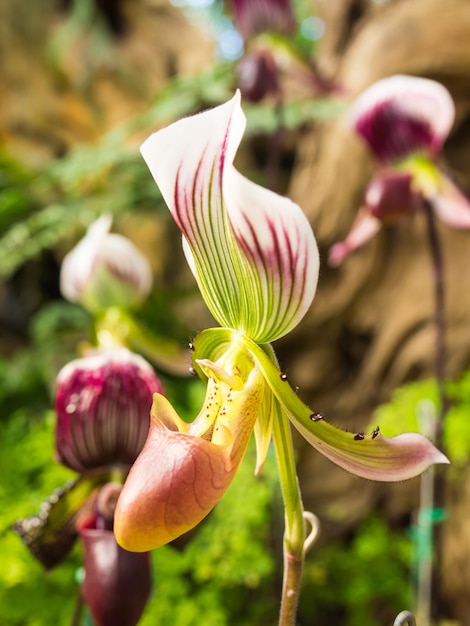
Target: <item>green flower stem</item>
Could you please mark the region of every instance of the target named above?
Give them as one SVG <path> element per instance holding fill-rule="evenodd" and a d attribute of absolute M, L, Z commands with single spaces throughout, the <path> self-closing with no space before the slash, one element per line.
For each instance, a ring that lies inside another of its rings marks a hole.
<path fill-rule="evenodd" d="M 442 447 L 443 424 L 449 407 L 449 399 L 447 395 L 445 382 L 446 374 L 446 362 L 447 358 L 446 351 L 445 335 L 446 329 L 444 267 L 442 251 L 438 233 L 436 226 L 434 213 L 431 206 L 426 202 L 425 212 L 432 265 L 434 284 L 434 310 L 435 344 L 434 366 L 437 383 L 440 408 L 439 413 L 439 418 L 436 424 L 436 430 L 433 441 L 438 448 Z"/>
<path fill-rule="evenodd" d="M 95 325 L 97 338 L 100 345 L 120 344 L 142 355 L 167 372 L 174 375 L 183 376 L 189 375 L 190 356 L 189 351 L 181 348 L 176 341 L 169 340 L 156 335 L 142 323 L 135 320 L 129 314 L 118 308 L 110 308 L 100 317 L 96 321 Z"/>
<path fill-rule="evenodd" d="M 281 488 L 285 510 L 284 553 L 284 571 L 279 626 L 295 626 L 304 557 L 305 526 L 302 501 L 296 471 L 292 438 L 289 423 L 284 411 L 279 407 L 273 419 L 273 435 L 278 467 Z"/>
<path fill-rule="evenodd" d="M 429 433 L 431 439 L 440 450 L 443 446 L 443 433 L 444 423 L 450 404 L 446 389 L 446 363 L 447 359 L 445 337 L 446 330 L 444 265 L 440 240 L 435 221 L 435 217 L 431 204 L 427 201 L 424 206 L 429 246 L 432 264 L 434 283 L 434 306 L 435 348 L 434 364 L 439 398 L 439 409 L 438 418 L 434 424 L 434 432 Z M 434 539 L 434 552 L 432 566 L 426 567 L 426 562 L 418 578 L 418 606 L 423 617 L 423 626 L 430 623 L 431 619 L 438 617 L 437 590 L 441 588 L 441 527 L 429 529 L 431 540 Z M 424 490 L 427 491 L 421 506 L 429 510 L 443 508 L 445 503 L 445 475 L 441 468 L 434 468 L 427 478 L 425 474 L 421 480 L 425 482 Z"/>

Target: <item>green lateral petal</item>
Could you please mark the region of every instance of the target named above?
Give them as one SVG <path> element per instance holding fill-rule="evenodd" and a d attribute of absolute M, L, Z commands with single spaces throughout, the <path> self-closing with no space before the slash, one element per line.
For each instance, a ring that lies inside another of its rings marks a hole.
<path fill-rule="evenodd" d="M 314 413 L 300 400 L 266 352 L 247 338 L 239 336 L 238 340 L 247 347 L 279 402 L 287 413 L 294 426 L 314 448 L 341 467 L 356 475 L 374 480 L 388 482 L 405 480 L 420 474 L 432 464 L 449 462 L 447 458 L 425 437 L 416 433 L 409 433 L 390 438 L 383 437 L 377 430 L 367 435 L 361 433 L 355 434 L 346 432 L 333 426 L 320 416 Z"/>
<path fill-rule="evenodd" d="M 111 474 L 107 472 L 94 472 L 68 483 L 62 488 L 57 490 L 42 506 L 39 514 L 17 521 L 13 528 L 20 536 L 31 552 L 47 570 L 52 569 L 63 561 L 72 548 L 77 536 L 77 526 L 80 520 L 93 512 L 93 504 L 100 488 L 110 480 Z"/>
<path fill-rule="evenodd" d="M 240 106 L 240 97 L 238 91 L 234 98 L 225 104 L 195 116 L 181 120 L 151 136 L 141 147 L 142 153 L 183 236 L 185 254 L 207 305 L 220 325 L 240 330 L 259 343 L 275 340 L 290 331 L 301 319 L 310 305 L 316 289 L 319 261 L 317 246 L 308 221 L 300 208 L 290 201 L 247 180 L 236 171 L 232 163 L 245 128 L 245 118 Z"/>

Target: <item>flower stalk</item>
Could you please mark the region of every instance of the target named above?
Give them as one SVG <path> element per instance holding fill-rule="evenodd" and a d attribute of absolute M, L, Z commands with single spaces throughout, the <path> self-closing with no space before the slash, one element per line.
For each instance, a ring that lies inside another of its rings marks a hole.
<path fill-rule="evenodd" d="M 295 626 L 297 609 L 300 592 L 301 580 L 304 560 L 305 526 L 303 505 L 296 470 L 292 438 L 288 421 L 282 410 L 278 410 L 273 423 L 273 438 L 277 461 L 281 490 L 284 504 L 285 526 L 283 543 L 284 561 L 283 583 L 279 621 L 279 626 Z"/>
<path fill-rule="evenodd" d="M 176 376 L 187 376 L 190 357 L 188 351 L 182 349 L 178 342 L 155 333 L 139 320 L 138 322 L 132 314 L 118 307 L 110 307 L 102 314 L 95 318 L 95 332 L 98 345 L 102 347 L 108 347 L 116 345 L 126 346 L 130 350 L 143 356 L 164 371 Z"/>
<path fill-rule="evenodd" d="M 434 527 L 436 523 L 433 513 L 437 510 L 443 510 L 445 502 L 445 478 L 443 473 L 436 468 L 431 468 L 429 473 L 421 476 L 421 488 L 420 509 L 418 513 L 418 520 L 426 519 L 424 532 L 428 534 L 430 545 L 434 545 L 434 553 L 429 556 L 430 562 L 418 563 L 418 587 L 417 608 L 420 622 L 425 626 L 430 624 L 431 617 L 435 611 L 432 600 L 433 596 L 433 588 L 439 589 L 439 584 L 441 556 L 440 526 Z M 425 202 L 424 207 L 429 247 L 431 257 L 434 287 L 434 315 L 435 337 L 434 366 L 438 395 L 439 409 L 436 418 L 432 420 L 432 431 L 429 435 L 431 439 L 438 447 L 442 447 L 444 423 L 449 406 L 449 400 L 446 390 L 445 382 L 446 372 L 446 350 L 445 333 L 446 329 L 445 310 L 445 290 L 444 267 L 442 249 L 436 224 L 435 216 L 429 202 Z"/>
<path fill-rule="evenodd" d="M 426 220 L 428 239 L 432 265 L 434 288 L 434 310 L 435 344 L 434 366 L 436 379 L 438 388 L 439 406 L 439 418 L 436 423 L 436 432 L 434 438 L 435 443 L 440 447 L 442 443 L 442 432 L 444 419 L 448 409 L 449 401 L 446 393 L 445 384 L 446 355 L 445 332 L 446 325 L 445 314 L 445 288 L 443 256 L 436 224 L 435 216 L 429 202 L 424 202 L 424 212 Z"/>

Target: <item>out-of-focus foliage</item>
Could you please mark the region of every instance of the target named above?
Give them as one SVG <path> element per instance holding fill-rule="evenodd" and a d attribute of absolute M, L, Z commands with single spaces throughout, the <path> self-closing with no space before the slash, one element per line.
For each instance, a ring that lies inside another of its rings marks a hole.
<path fill-rule="evenodd" d="M 0 548 L 2 555 L 2 567 L 0 571 L 0 607 L 2 623 L 9 626 L 38 626 L 50 623 L 52 614 L 57 623 L 69 624 L 73 609 L 76 593 L 74 578 L 79 561 L 75 552 L 61 570 L 56 570 L 46 576 L 40 564 L 34 560 L 10 527 L 15 520 L 37 512 L 41 503 L 59 486 L 65 483 L 73 474 L 53 461 L 53 416 L 51 412 L 42 412 L 39 402 L 35 414 L 31 414 L 33 404 L 12 414 L 9 419 L 2 421 L 2 436 L 0 440 L 0 470 L 2 478 L 0 485 Z"/>
<path fill-rule="evenodd" d="M 160 126 L 224 99 L 227 93 L 230 74 L 225 67 L 218 65 L 200 75 L 175 79 L 159 93 L 153 106 L 144 114 L 128 121 L 102 137 L 98 145 L 78 145 L 67 154 L 48 165 L 45 171 L 26 171 L 6 155 L 0 154 L 0 278 L 7 278 L 23 263 L 45 249 L 53 249 L 60 241 L 80 234 L 102 212 L 111 212 L 116 215 L 128 211 L 151 210 L 158 214 L 166 216 L 158 191 L 139 153 L 138 146 L 141 139 Z"/>
<path fill-rule="evenodd" d="M 439 410 L 438 395 L 435 380 L 426 380 L 408 384 L 396 390 L 390 402 L 380 407 L 376 412 L 373 425 L 379 424 L 382 432 L 387 436 L 391 436 L 408 431 L 421 432 L 422 428 L 419 422 L 419 412 L 430 402 L 436 414 Z M 470 372 L 466 372 L 459 380 L 447 384 L 447 391 L 450 402 L 450 407 L 445 418 L 443 436 L 445 451 L 454 467 L 460 467 L 468 461 L 470 453 Z"/>
<path fill-rule="evenodd" d="M 404 606 L 409 606 L 409 578 L 408 571 L 412 550 L 412 544 L 409 538 L 401 533 L 391 533 L 385 522 L 378 517 L 372 516 L 361 525 L 347 545 L 332 544 L 315 551 L 306 563 L 299 615 L 301 623 L 338 624 L 345 626 L 372 626 L 389 623 Z"/>

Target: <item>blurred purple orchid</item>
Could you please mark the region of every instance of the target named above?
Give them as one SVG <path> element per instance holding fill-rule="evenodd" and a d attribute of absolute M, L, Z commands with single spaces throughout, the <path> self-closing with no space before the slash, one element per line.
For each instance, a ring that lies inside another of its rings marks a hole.
<path fill-rule="evenodd" d="M 279 73 L 282 66 L 289 66 L 300 63 L 291 47 L 287 45 L 285 39 L 295 31 L 297 24 L 290 0 L 260 0 L 256 2 L 249 0 L 230 0 L 235 25 L 243 38 L 245 45 L 245 52 L 237 66 L 238 84 L 245 98 L 253 102 L 258 102 L 267 96 L 280 97 Z"/>
<path fill-rule="evenodd" d="M 211 110 L 177 122 L 151 136 L 141 147 L 142 153 L 183 236 L 183 249 L 206 304 L 221 327 L 202 331 L 192 343 L 194 368 L 207 383 L 206 399 L 197 418 L 189 425 L 181 420 L 164 396 L 155 393 L 149 436 L 126 481 L 118 501 L 115 518 L 115 534 L 121 546 L 141 552 L 162 545 L 194 527 L 218 502 L 234 477 L 254 430 L 258 452 L 257 471 L 262 467 L 273 433 L 279 432 L 278 424 L 290 421 L 316 449 L 343 468 L 366 478 L 388 481 L 403 480 L 419 474 L 432 463 L 447 463 L 447 459 L 422 435 L 411 433 L 388 439 L 375 430 L 369 435 L 354 436 L 335 427 L 303 404 L 280 371 L 270 343 L 291 331 L 302 320 L 315 295 L 319 266 L 319 257 L 316 242 L 306 217 L 298 205 L 245 179 L 232 164 L 246 125 L 238 92 L 232 100 Z"/>
<path fill-rule="evenodd" d="M 448 90 L 437 82 L 427 79 L 402 75 L 397 75 L 378 81 L 359 96 L 352 106 L 349 117 L 349 124 L 368 144 L 377 161 L 377 172 L 366 189 L 365 200 L 345 240 L 332 246 L 329 255 L 329 265 L 338 266 L 349 253 L 363 245 L 386 223 L 395 222 L 420 210 L 427 204 L 442 221 L 455 229 L 470 229 L 470 203 L 447 176 L 438 168 L 435 162 L 452 127 L 454 116 L 454 105 Z"/>
<path fill-rule="evenodd" d="M 151 291 L 152 285 L 152 273 L 150 264 L 146 258 L 129 239 L 122 235 L 110 232 L 112 217 L 108 214 L 103 214 L 89 226 L 85 235 L 63 259 L 60 277 L 60 287 L 62 295 L 71 302 L 80 304 L 94 316 L 94 329 L 98 343 L 102 346 L 125 346 L 132 351 L 143 355 L 148 358 L 160 369 L 179 376 L 188 376 L 188 350 L 182 350 L 180 343 L 167 336 L 151 330 L 140 320 L 134 318 L 132 310 L 140 307 Z"/>
<path fill-rule="evenodd" d="M 296 21 L 290 0 L 258 0 L 255 2 L 252 0 L 230 0 L 230 4 L 232 8 L 235 24 L 242 36 L 247 41 L 260 34 L 267 32 L 272 32 L 287 35 L 291 34 L 296 28 Z"/>
<path fill-rule="evenodd" d="M 151 576 L 149 555 L 131 553 L 118 546 L 113 533 L 115 505 L 130 467 L 140 452 L 147 436 L 150 421 L 149 416 L 153 393 L 163 393 L 162 385 L 149 364 L 140 357 L 122 347 L 106 351 L 99 351 L 70 363 L 63 368 L 57 378 L 56 403 L 56 454 L 62 464 L 80 473 L 79 477 L 51 496 L 38 515 L 17 522 L 15 528 L 31 551 L 46 569 L 51 569 L 64 560 L 78 537 L 83 543 L 85 576 L 81 591 L 82 597 L 88 606 L 97 626 L 135 626 L 140 618 L 150 593 Z"/>

